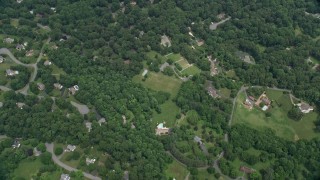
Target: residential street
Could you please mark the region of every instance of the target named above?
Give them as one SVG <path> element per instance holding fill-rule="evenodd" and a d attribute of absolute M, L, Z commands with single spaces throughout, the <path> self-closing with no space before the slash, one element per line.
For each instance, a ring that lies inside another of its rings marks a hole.
<path fill-rule="evenodd" d="M 78 170 L 65 164 L 59 160 L 59 159 L 54 153 L 54 144 L 52 143 L 46 143 L 45 146 L 46 144 L 47 151 L 51 153 L 52 155 L 52 159 L 54 162 L 55 163 L 59 166 L 71 172 L 72 171 L 78 171 Z M 91 179 L 92 180 L 101 180 L 101 178 L 96 176 L 94 176 L 88 173 L 84 172 L 83 171 L 83 175 L 87 178 Z"/>

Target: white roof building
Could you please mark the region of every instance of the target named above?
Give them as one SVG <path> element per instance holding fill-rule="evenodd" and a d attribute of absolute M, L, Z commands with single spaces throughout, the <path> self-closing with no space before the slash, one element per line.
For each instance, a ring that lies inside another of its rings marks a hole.
<path fill-rule="evenodd" d="M 70 180 L 70 176 L 67 174 L 61 174 L 60 180 Z"/>
<path fill-rule="evenodd" d="M 76 146 L 74 145 L 67 145 L 67 148 L 64 150 L 67 152 L 73 152 L 76 148 Z"/>

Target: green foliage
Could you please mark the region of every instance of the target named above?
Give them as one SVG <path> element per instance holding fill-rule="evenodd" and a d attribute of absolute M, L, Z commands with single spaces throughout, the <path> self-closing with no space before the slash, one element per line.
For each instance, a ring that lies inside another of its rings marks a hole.
<path fill-rule="evenodd" d="M 43 164 L 47 165 L 51 163 L 52 163 L 51 158 L 52 157 L 51 153 L 47 152 L 45 152 L 40 155 L 40 159 Z"/>
<path fill-rule="evenodd" d="M 190 124 L 195 125 L 197 124 L 200 119 L 199 115 L 198 114 L 195 110 L 192 110 L 188 112 L 186 118 L 187 116 L 187 120 Z"/>
<path fill-rule="evenodd" d="M 289 111 L 288 112 L 288 117 L 291 119 L 298 121 L 302 119 L 303 115 L 303 114 L 299 109 L 299 108 L 294 107 Z"/>
<path fill-rule="evenodd" d="M 63 148 L 61 147 L 56 147 L 54 151 L 55 155 L 59 156 L 60 155 L 63 153 Z"/>

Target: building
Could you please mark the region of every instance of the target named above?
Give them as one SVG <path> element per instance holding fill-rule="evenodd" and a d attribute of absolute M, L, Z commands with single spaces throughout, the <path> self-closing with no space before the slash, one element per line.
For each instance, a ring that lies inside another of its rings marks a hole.
<path fill-rule="evenodd" d="M 91 159 L 87 157 L 86 159 L 86 163 L 87 165 L 95 163 L 96 159 L 92 158 L 94 159 Z"/>
<path fill-rule="evenodd" d="M 90 132 L 92 128 L 92 123 L 90 122 L 86 122 L 85 125 L 88 130 L 88 132 Z"/>
<path fill-rule="evenodd" d="M 149 70 L 145 69 L 142 74 L 143 77 L 147 75 L 148 71 Z"/>
<path fill-rule="evenodd" d="M 25 46 L 22 44 L 18 44 L 17 43 L 16 48 L 18 51 L 25 50 Z"/>
<path fill-rule="evenodd" d="M 67 174 L 61 174 L 60 180 L 70 180 L 70 176 Z"/>
<path fill-rule="evenodd" d="M 204 144 L 203 143 L 200 137 L 196 136 L 195 135 L 194 140 L 195 142 L 200 144 Z"/>
<path fill-rule="evenodd" d="M 3 63 L 5 59 L 3 56 L 0 56 L 0 63 Z"/>
<path fill-rule="evenodd" d="M 64 150 L 67 152 L 73 152 L 76 148 L 76 146 L 74 145 L 67 145 L 67 148 Z"/>
<path fill-rule="evenodd" d="M 240 168 L 240 172 L 241 171 L 245 173 L 250 174 L 254 172 L 256 170 L 254 170 L 250 168 L 245 166 L 241 166 Z"/>
<path fill-rule="evenodd" d="M 10 44 L 14 42 L 14 39 L 12 38 L 5 38 L 3 42 L 8 43 Z"/>
<path fill-rule="evenodd" d="M 210 85 L 207 89 L 209 95 L 214 98 L 218 98 L 219 96 L 216 89 L 211 86 Z"/>
<path fill-rule="evenodd" d="M 28 51 L 26 53 L 27 58 L 28 57 L 33 56 L 34 51 L 32 50 Z"/>
<path fill-rule="evenodd" d="M 16 0 L 16 2 L 20 4 L 20 3 L 24 1 L 22 0 Z"/>
<path fill-rule="evenodd" d="M 162 123 L 160 123 L 155 130 L 156 131 L 156 135 L 164 135 L 169 134 L 170 130 L 170 128 L 164 127 L 164 124 Z"/>
<path fill-rule="evenodd" d="M 297 104 L 299 108 L 302 113 L 309 113 L 309 112 L 314 110 L 313 107 L 306 103 L 300 103 L 298 104 Z"/>
<path fill-rule="evenodd" d="M 55 13 L 56 13 L 56 8 L 54 7 L 49 8 Z"/>
<path fill-rule="evenodd" d="M 59 83 L 54 83 L 54 88 L 60 90 L 64 87 Z"/>
<path fill-rule="evenodd" d="M 68 89 L 70 94 L 73 95 L 79 90 L 79 89 L 78 85 L 75 85 L 69 88 Z"/>
<path fill-rule="evenodd" d="M 263 96 L 261 99 L 263 103 L 264 101 L 264 104 L 269 105 L 271 104 L 271 102 L 267 96 Z"/>
<path fill-rule="evenodd" d="M 19 140 L 15 139 L 12 146 L 14 148 L 19 148 L 21 144 L 20 144 Z"/>
<path fill-rule="evenodd" d="M 204 40 L 200 39 L 201 40 L 197 40 L 197 44 L 198 46 L 202 46 L 204 44 Z"/>
<path fill-rule="evenodd" d="M 16 104 L 19 109 L 23 109 L 23 108 L 25 105 L 25 103 L 17 102 Z"/>
<path fill-rule="evenodd" d="M 42 91 L 45 89 L 45 85 L 42 83 L 37 83 L 38 88 L 41 92 Z"/>
<path fill-rule="evenodd" d="M 19 71 L 15 71 L 10 69 L 7 69 L 6 72 L 6 76 L 14 76 L 19 74 Z"/>
<path fill-rule="evenodd" d="M 98 120 L 98 122 L 100 126 L 104 123 L 106 123 L 106 119 L 104 118 L 100 118 L 102 119 Z"/>
<path fill-rule="evenodd" d="M 41 155 L 42 154 L 41 151 L 40 151 L 35 147 L 34 146 L 33 153 L 36 157 Z"/>
<path fill-rule="evenodd" d="M 243 104 L 244 104 L 245 107 L 250 110 L 253 108 L 254 103 L 248 98 L 246 98 L 246 99 Z"/>
<path fill-rule="evenodd" d="M 263 112 L 264 111 L 268 110 L 269 106 L 265 105 L 262 107 Z"/>
<path fill-rule="evenodd" d="M 44 62 L 44 66 L 49 66 L 53 63 L 51 61 L 47 60 Z"/>

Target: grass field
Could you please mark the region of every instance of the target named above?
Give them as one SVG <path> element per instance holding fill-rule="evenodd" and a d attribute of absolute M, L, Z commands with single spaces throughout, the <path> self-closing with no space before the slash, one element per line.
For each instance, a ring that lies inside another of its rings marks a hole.
<path fill-rule="evenodd" d="M 320 137 L 319 133 L 314 132 L 315 127 L 314 122 L 316 120 L 317 114 L 314 112 L 307 114 L 299 121 L 295 121 L 288 118 L 287 115 L 288 112 L 293 106 L 290 101 L 288 94 L 284 94 L 280 91 L 266 90 L 267 94 L 272 101 L 272 107 L 269 111 L 271 112 L 271 117 L 267 118 L 264 112 L 257 108 L 252 109 L 251 111 L 245 108 L 242 103 L 245 99 L 245 94 L 243 93 L 240 94 L 237 100 L 235 113 L 234 115 L 233 124 L 238 123 L 245 124 L 253 128 L 260 130 L 267 128 L 274 130 L 276 135 L 283 138 L 290 140 L 307 139 L 311 139 L 315 137 Z"/>
<path fill-rule="evenodd" d="M 167 58 L 158 53 L 154 51 L 151 51 L 149 52 L 145 55 L 148 55 L 146 56 L 154 60 L 158 59 L 162 62 L 160 63 L 164 63 L 167 59 Z M 157 55 L 158 58 L 156 58 Z"/>
<path fill-rule="evenodd" d="M 168 167 L 166 171 L 165 169 L 165 173 L 168 178 L 175 178 L 177 180 L 184 180 L 187 175 L 189 172 L 186 167 L 182 165 L 174 159 L 172 163 L 168 165 Z"/>
<path fill-rule="evenodd" d="M 18 27 L 19 25 L 19 19 L 11 19 L 10 24 L 15 27 Z"/>
<path fill-rule="evenodd" d="M 191 66 L 186 69 L 182 71 L 181 70 L 182 75 L 187 75 L 185 76 L 200 74 L 201 70 L 197 67 L 193 65 L 194 66 Z"/>
<path fill-rule="evenodd" d="M 186 59 L 181 59 L 183 60 L 179 60 L 179 61 L 175 63 L 177 63 L 183 68 L 181 69 L 185 69 L 189 67 L 190 65 Z"/>
<path fill-rule="evenodd" d="M 152 90 L 161 91 L 167 92 L 171 94 L 171 98 L 176 96 L 179 90 L 182 83 L 182 81 L 174 77 L 167 76 L 160 73 L 150 72 L 148 74 L 148 78 L 144 81 L 142 81 L 143 77 L 142 78 L 141 74 L 137 75 L 133 78 L 133 81 L 137 83 L 140 83 L 145 87 L 152 89 Z"/>
<path fill-rule="evenodd" d="M 171 54 L 165 57 L 168 59 L 171 59 L 175 62 L 183 58 L 182 57 L 180 54 L 173 54 L 175 53 Z"/>
<path fill-rule="evenodd" d="M 19 164 L 18 168 L 15 169 L 13 173 L 13 176 L 16 178 L 32 179 L 32 176 L 36 174 L 39 170 L 42 165 L 42 164 L 39 159 L 33 160 L 29 159 L 25 159 Z M 56 171 L 52 173 L 45 173 L 41 176 L 47 177 L 45 179 L 51 180 L 55 180 L 60 178 L 61 172 L 57 171 Z"/>
<path fill-rule="evenodd" d="M 225 98 L 229 98 L 231 93 L 231 90 L 226 88 L 222 88 L 218 91 L 220 91 L 221 96 Z"/>
<path fill-rule="evenodd" d="M 175 103 L 170 100 L 169 100 L 164 103 L 165 104 L 160 105 L 162 112 L 159 114 L 156 112 L 153 113 L 153 118 L 152 123 L 154 127 L 155 127 L 160 123 L 166 122 L 165 126 L 167 127 L 171 127 L 175 126 L 176 122 L 176 116 L 179 112 L 180 114 L 180 110 Z"/>

